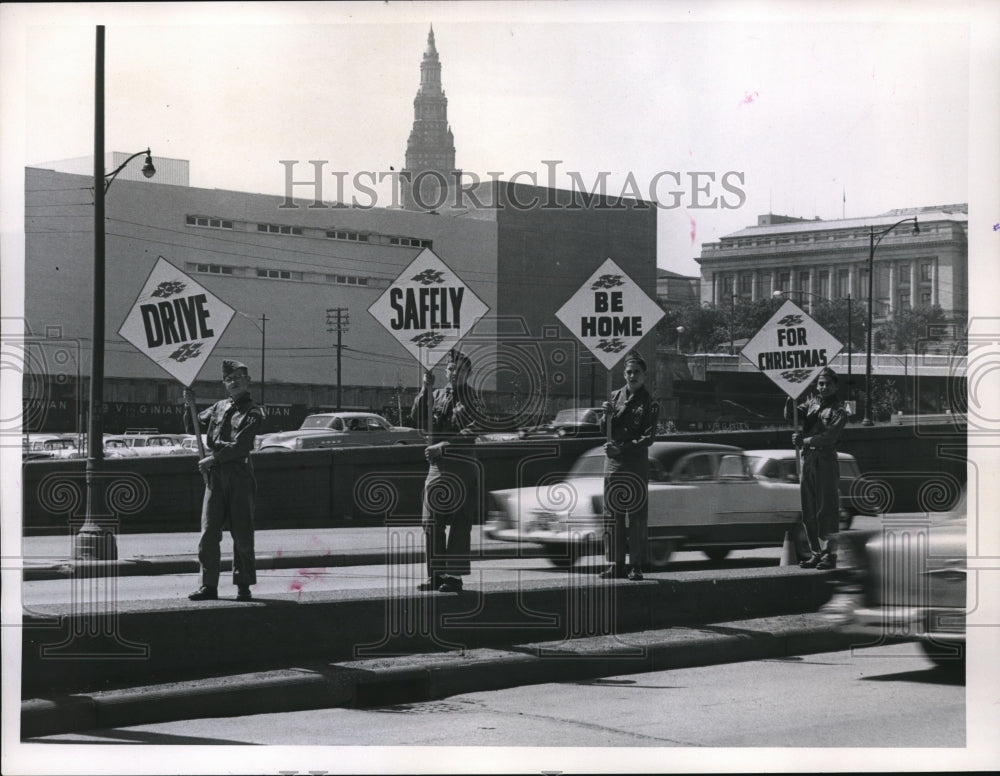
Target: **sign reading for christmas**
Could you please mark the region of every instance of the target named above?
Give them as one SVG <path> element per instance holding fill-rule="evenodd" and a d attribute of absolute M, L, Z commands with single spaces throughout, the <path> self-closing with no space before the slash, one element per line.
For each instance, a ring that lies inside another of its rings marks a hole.
<path fill-rule="evenodd" d="M 147 279 L 135 303 L 122 324 L 118 333 L 141 352 L 189 388 L 222 336 L 235 311 L 209 291 L 160 255 Z"/>
<path fill-rule="evenodd" d="M 489 309 L 453 271 L 431 249 L 424 249 L 377 300 L 369 307 L 369 311 L 425 369 L 432 369 L 463 338 Z"/>
<path fill-rule="evenodd" d="M 609 257 L 568 301 L 557 311 L 556 316 L 595 356 L 609 370 L 652 329 L 666 313 Z"/>
<path fill-rule="evenodd" d="M 740 353 L 780 387 L 786 394 L 795 399 L 805 391 L 822 369 L 828 365 L 844 346 L 791 301 L 786 301 L 782 306 L 748 342 Z"/>

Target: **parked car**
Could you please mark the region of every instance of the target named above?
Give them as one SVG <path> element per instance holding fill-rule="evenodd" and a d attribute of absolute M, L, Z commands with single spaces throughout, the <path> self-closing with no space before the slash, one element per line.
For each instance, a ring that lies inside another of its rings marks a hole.
<path fill-rule="evenodd" d="M 864 481 L 859 465 L 855 457 L 847 453 L 838 452 L 840 507 L 840 524 L 842 531 L 851 528 L 854 515 L 861 514 L 874 515 L 871 505 L 866 503 L 862 497 Z M 795 449 L 778 449 L 776 450 L 748 450 L 744 453 L 750 458 L 753 475 L 775 481 L 781 481 L 799 484 L 799 479 Z"/>
<path fill-rule="evenodd" d="M 41 434 L 32 434 L 24 437 L 22 441 L 22 460 L 58 459 L 77 458 L 85 454 L 78 447 L 75 437 L 67 435 Z"/>
<path fill-rule="evenodd" d="M 597 436 L 601 434 L 601 419 L 603 415 L 602 407 L 583 407 L 560 410 L 550 422 L 541 425 L 526 427 L 518 429 L 517 434 L 520 439 L 539 437 L 555 437 L 559 438 L 572 437 Z"/>
<path fill-rule="evenodd" d="M 800 491 L 796 484 L 753 477 L 749 460 L 738 447 L 696 442 L 655 442 L 650 448 L 648 535 L 649 569 L 663 570 L 676 549 L 701 550 L 713 560 L 722 560 L 735 548 L 782 547 L 786 531 L 795 532 L 800 521 Z M 582 454 L 565 479 L 519 488 L 494 491 L 488 495 L 485 534 L 493 539 L 543 545 L 552 564 L 559 566 L 572 565 L 581 555 L 602 550 L 603 520 L 603 471 L 605 455 L 601 446 Z"/>
<path fill-rule="evenodd" d="M 192 434 L 185 434 L 180 441 L 180 446 L 185 453 L 199 455 L 201 451 L 198 444 L 197 437 Z M 201 434 L 202 446 L 207 452 L 207 438 L 205 434 Z"/>
<path fill-rule="evenodd" d="M 942 667 L 964 672 L 965 661 L 967 590 L 967 492 L 963 491 L 952 509 L 944 512 L 890 513 L 882 515 L 880 530 L 842 532 L 838 555 L 838 591 L 824 609 L 825 613 L 845 626 L 871 636 L 874 643 L 890 639 L 919 640 L 927 656 Z"/>
<path fill-rule="evenodd" d="M 138 452 L 130 446 L 122 436 L 114 435 L 105 435 L 103 443 L 105 458 L 129 458 L 138 456 Z"/>
<path fill-rule="evenodd" d="M 263 450 L 283 448 L 287 450 L 321 449 L 333 447 L 425 444 L 424 434 L 414 428 L 394 426 L 379 414 L 363 412 L 337 412 L 310 415 L 306 417 L 298 430 L 263 435 L 256 440 L 255 449 Z"/>
<path fill-rule="evenodd" d="M 128 433 L 119 437 L 140 456 L 157 456 L 181 454 L 185 452 L 172 434 L 128 434 Z"/>

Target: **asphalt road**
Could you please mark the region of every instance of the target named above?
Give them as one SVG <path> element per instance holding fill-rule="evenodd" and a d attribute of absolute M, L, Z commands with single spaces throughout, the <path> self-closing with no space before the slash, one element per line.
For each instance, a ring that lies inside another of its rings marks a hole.
<path fill-rule="evenodd" d="M 698 748 L 698 769 L 712 768 L 716 754 L 707 750 L 720 747 L 837 748 L 960 748 L 966 745 L 965 684 L 934 667 L 913 643 L 892 646 L 623 675 L 454 695 L 441 700 L 365 709 L 344 708 L 181 721 L 49 736 L 34 740 L 40 743 L 138 744 L 155 745 L 238 744 L 277 746 L 372 747 L 368 752 L 318 750 L 309 768 L 316 771 L 345 772 L 355 756 L 367 763 L 387 767 L 398 758 L 412 766 L 428 753 L 416 747 L 467 746 L 467 765 L 498 767 L 511 752 L 478 747 L 559 747 L 529 752 L 535 771 L 580 770 L 599 772 L 622 766 L 621 754 L 613 754 L 610 768 L 597 747 L 644 748 L 660 771 L 681 769 L 687 755 L 663 752 L 661 748 Z M 798 770 L 836 770 L 849 761 L 843 753 L 819 760 L 807 752 Z M 944 756 L 959 764 L 961 752 L 921 750 L 925 767 Z M 409 747 L 408 751 L 385 752 L 385 760 L 375 747 Z M 285 767 L 292 770 L 301 757 L 289 757 Z M 587 747 L 582 755 L 566 747 Z M 877 760 L 866 754 L 869 767 Z"/>

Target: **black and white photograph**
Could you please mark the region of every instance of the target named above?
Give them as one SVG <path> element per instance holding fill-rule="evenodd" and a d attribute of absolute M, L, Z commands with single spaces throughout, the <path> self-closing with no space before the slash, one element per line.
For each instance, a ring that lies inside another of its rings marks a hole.
<path fill-rule="evenodd" d="M 995 771 L 1000 767 L 998 464 L 1000 455 L 1000 2 L 525 2 L 4 3 L 0 8 L 0 173 L 3 771 L 7 774 L 589 773 Z"/>

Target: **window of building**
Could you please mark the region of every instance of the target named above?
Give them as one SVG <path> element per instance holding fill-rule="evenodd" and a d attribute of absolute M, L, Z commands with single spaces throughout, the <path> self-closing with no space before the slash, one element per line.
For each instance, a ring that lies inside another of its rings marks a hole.
<path fill-rule="evenodd" d="M 233 221 L 214 217 L 210 217 L 187 215 L 185 221 L 186 225 L 205 228 L 224 229 L 233 230 Z"/>
<path fill-rule="evenodd" d="M 288 280 L 292 278 L 292 273 L 287 270 L 263 269 L 257 268 L 257 278 L 282 279 Z"/>
<path fill-rule="evenodd" d="M 923 282 L 928 282 L 932 280 L 932 263 L 928 262 L 924 262 L 920 264 L 920 280 Z"/>
<path fill-rule="evenodd" d="M 367 242 L 369 241 L 369 236 L 363 233 L 341 230 L 329 230 L 325 232 L 327 238 L 332 239 L 348 241 Z"/>
<path fill-rule="evenodd" d="M 327 274 L 325 277 L 327 282 L 343 285 L 362 286 L 368 286 L 370 279 L 365 276 L 358 276 L 342 274 Z"/>
<path fill-rule="evenodd" d="M 910 297 L 908 292 L 906 293 L 901 293 L 899 298 L 898 309 L 905 311 L 911 309 L 910 301 Z"/>
<path fill-rule="evenodd" d="M 928 292 L 921 292 L 920 296 L 920 300 L 921 304 L 926 306 L 931 304 L 932 297 L 931 292 L 927 291 Z"/>
<path fill-rule="evenodd" d="M 196 268 L 198 272 L 204 273 L 215 274 L 232 275 L 234 269 L 232 266 L 213 264 L 198 264 Z"/>
<path fill-rule="evenodd" d="M 783 272 L 778 274 L 778 285 L 780 289 L 786 291 L 791 290 L 790 285 L 790 273 L 786 272 Z"/>
<path fill-rule="evenodd" d="M 286 225 L 266 224 L 257 223 L 257 231 L 260 233 L 265 233 L 291 235 L 302 235 L 302 229 L 298 227 Z"/>
<path fill-rule="evenodd" d="M 752 295 L 753 287 L 753 275 L 743 275 L 740 279 L 740 295 L 748 297 Z"/>
<path fill-rule="evenodd" d="M 432 241 L 422 239 L 406 237 L 389 237 L 389 245 L 408 247 L 419 247 L 432 248 Z"/>
<path fill-rule="evenodd" d="M 839 270 L 837 274 L 837 283 L 836 296 L 842 298 L 846 297 L 851 292 L 850 285 L 850 270 Z"/>

